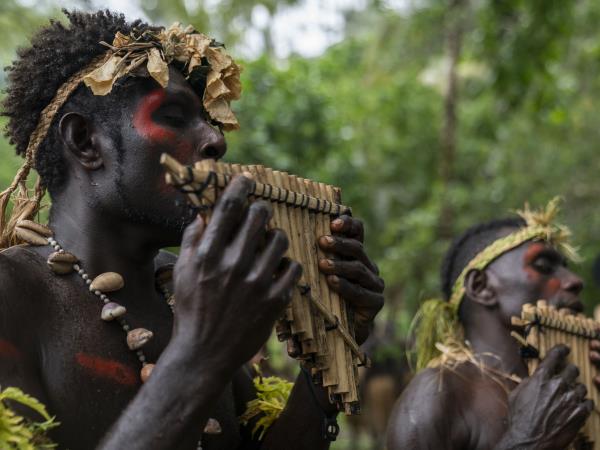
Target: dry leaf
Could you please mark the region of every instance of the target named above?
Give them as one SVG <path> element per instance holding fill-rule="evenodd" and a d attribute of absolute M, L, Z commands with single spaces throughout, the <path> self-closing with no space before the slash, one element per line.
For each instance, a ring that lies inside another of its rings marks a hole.
<path fill-rule="evenodd" d="M 117 32 L 113 41 L 112 45 L 115 47 L 122 47 L 131 43 L 132 41 L 131 37 L 125 35 L 120 32 Z"/>
<path fill-rule="evenodd" d="M 147 69 L 151 77 L 155 79 L 163 88 L 167 86 L 169 79 L 169 72 L 168 65 L 163 59 L 160 52 L 157 48 L 152 48 L 148 54 L 148 58 Z"/>
<path fill-rule="evenodd" d="M 217 72 L 221 72 L 233 64 L 233 61 L 231 57 L 225 53 L 223 47 L 208 47 L 206 51 L 206 56 L 211 67 L 211 69 Z"/>
<path fill-rule="evenodd" d="M 220 99 L 213 99 L 208 105 L 204 104 L 206 109 L 212 119 L 222 124 L 223 129 L 226 131 L 230 131 L 239 129 L 239 124 L 236 117 L 231 109 L 229 102 L 222 98 Z"/>
<path fill-rule="evenodd" d="M 113 55 L 101 66 L 83 78 L 84 83 L 90 88 L 95 95 L 106 95 L 111 92 L 113 85 L 117 78 L 116 76 L 119 71 L 119 64 L 123 58 Z"/>

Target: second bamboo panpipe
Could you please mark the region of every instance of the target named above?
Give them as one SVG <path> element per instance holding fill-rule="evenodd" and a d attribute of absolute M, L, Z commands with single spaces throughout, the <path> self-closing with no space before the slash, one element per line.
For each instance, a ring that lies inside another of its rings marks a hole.
<path fill-rule="evenodd" d="M 587 441 L 591 442 L 594 450 L 600 450 L 600 394 L 594 383 L 594 378 L 598 375 L 598 371 L 590 361 L 590 340 L 595 339 L 600 339 L 600 323 L 581 314 L 575 315 L 570 314 L 565 310 L 558 310 L 542 299 L 535 304 L 524 304 L 520 318 L 513 318 L 513 324 L 522 327 L 525 331 L 525 344 L 528 351 L 525 353 L 528 364 L 528 370 L 531 375 L 550 349 L 558 344 L 565 344 L 570 347 L 569 362 L 577 366 L 580 372 L 578 381 L 586 386 L 589 398 L 594 401 L 594 409 L 587 421 L 583 430 L 583 434 Z M 517 338 L 522 341 L 522 337 Z"/>

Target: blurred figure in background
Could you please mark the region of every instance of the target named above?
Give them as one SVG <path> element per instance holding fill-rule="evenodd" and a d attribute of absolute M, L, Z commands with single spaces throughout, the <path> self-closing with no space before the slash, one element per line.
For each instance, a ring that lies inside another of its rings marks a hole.
<path fill-rule="evenodd" d="M 564 449 L 572 442 L 592 410 L 592 402 L 586 399 L 586 387 L 575 382 L 579 370 L 565 361 L 569 351 L 565 346 L 555 346 L 530 378 L 519 352 L 519 344 L 511 335 L 511 317 L 520 315 L 523 304 L 543 298 L 558 309 L 564 308 L 581 312 L 582 305 L 578 298 L 583 286 L 581 279 L 564 265 L 570 249 L 562 239 L 561 228 L 550 223 L 557 209 L 553 202 L 544 213 L 523 212 L 523 217 L 498 220 L 474 226 L 456 239 L 447 254 L 441 272 L 445 301 L 435 300 L 426 302 L 420 310 L 416 334 L 417 368 L 422 369 L 409 384 L 396 405 L 389 424 L 387 444 L 389 450 L 410 449 Z"/>

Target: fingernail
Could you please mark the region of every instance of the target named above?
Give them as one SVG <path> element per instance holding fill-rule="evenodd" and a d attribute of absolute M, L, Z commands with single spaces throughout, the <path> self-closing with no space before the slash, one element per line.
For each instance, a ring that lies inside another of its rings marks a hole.
<path fill-rule="evenodd" d="M 322 259 L 321 261 L 323 266 L 327 268 L 331 269 L 334 267 L 334 263 L 333 260 L 329 259 Z"/>
<path fill-rule="evenodd" d="M 332 221 L 331 224 L 332 225 L 337 228 L 341 227 L 343 225 L 344 221 L 338 218 Z"/>
<path fill-rule="evenodd" d="M 331 275 L 327 277 L 331 284 L 338 284 L 339 282 L 339 278 L 335 275 Z"/>
<path fill-rule="evenodd" d="M 334 244 L 334 240 L 332 236 L 323 236 L 321 239 L 325 244 L 330 246 Z"/>

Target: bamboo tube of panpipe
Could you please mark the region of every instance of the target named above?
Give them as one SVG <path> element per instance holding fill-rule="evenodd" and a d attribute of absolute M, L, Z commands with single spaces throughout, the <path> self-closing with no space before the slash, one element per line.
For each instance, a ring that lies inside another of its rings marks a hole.
<path fill-rule="evenodd" d="M 293 329 L 290 325 L 291 319 L 302 327 L 302 321 L 295 316 L 292 311 L 291 315 L 288 307 L 284 319 L 278 323 L 277 331 L 279 339 L 287 338 L 288 354 L 293 357 L 300 357 L 303 351 L 301 343 L 292 335 Z M 273 214 L 270 224 L 270 228 L 281 228 L 286 230 L 290 230 L 289 223 L 286 222 L 287 216 L 286 208 L 284 204 L 274 202 L 270 202 Z M 232 165 L 233 173 L 248 172 L 257 176 L 257 177 L 264 173 L 271 184 L 277 183 L 273 175 L 271 169 L 265 169 L 261 166 L 246 166 L 236 167 L 236 165 Z M 301 263 L 303 263 L 299 256 L 296 246 L 290 245 L 287 252 L 287 256 Z M 300 295 L 297 289 L 294 289 L 292 296 L 292 304 L 297 303 Z"/>
<path fill-rule="evenodd" d="M 339 338 L 337 334 L 331 333 L 334 341 L 335 349 L 335 358 L 338 369 L 338 384 L 332 389 L 336 393 L 343 393 L 349 391 L 349 386 L 348 373 L 344 370 L 346 358 L 346 347 L 343 341 Z M 346 327 L 347 323 L 344 321 L 345 311 L 339 297 L 333 291 L 329 291 L 331 310 L 335 316 L 337 316 L 343 326 Z M 315 183 L 315 187 L 319 193 L 318 197 L 331 201 L 332 200 L 323 183 Z M 322 224 L 322 235 L 330 235 L 330 218 L 320 215 L 320 220 Z"/>
<path fill-rule="evenodd" d="M 306 342 L 313 339 L 312 331 L 312 323 L 310 315 L 303 298 L 298 290 L 295 290 L 292 300 L 292 308 L 294 319 L 292 326 L 292 332 L 297 335 L 302 345 L 302 357 L 304 358 L 307 353 L 313 352 L 312 343 Z M 307 278 L 306 267 L 308 263 L 304 253 L 300 238 L 301 231 L 299 225 L 298 208 L 286 207 L 282 214 L 285 218 L 286 224 L 285 228 L 289 235 L 290 249 L 290 253 L 296 261 L 299 261 L 305 269 L 299 282 L 303 285 L 307 284 Z M 289 174 L 278 171 L 273 171 L 273 175 L 276 185 L 290 191 Z"/>
<path fill-rule="evenodd" d="M 295 216 L 297 239 L 301 246 L 301 251 L 304 264 L 304 284 L 312 289 L 310 282 L 315 276 L 318 269 L 318 259 L 314 253 L 310 248 L 311 244 L 314 240 L 307 239 L 306 232 L 309 228 L 310 224 L 308 220 L 308 211 L 297 207 L 291 208 Z M 303 309 L 307 318 L 307 324 L 308 330 L 306 334 L 306 345 L 305 352 L 310 353 L 312 359 L 319 352 L 322 347 L 319 343 L 319 322 L 322 322 L 322 316 L 313 313 L 314 307 L 310 302 L 307 302 L 303 296 L 300 301 Z M 287 185 L 290 190 L 303 194 L 304 192 L 300 189 L 298 179 L 295 175 L 289 175 Z"/>
<path fill-rule="evenodd" d="M 555 327 L 556 319 L 555 317 L 556 311 L 555 307 L 551 305 L 547 306 L 547 311 L 549 322 L 550 327 L 549 328 L 551 340 L 551 345 L 552 347 L 556 346 L 559 342 L 558 343 L 557 335 Z"/>
<path fill-rule="evenodd" d="M 328 335 L 327 343 L 328 355 L 328 367 L 323 370 L 323 386 L 329 387 L 330 398 L 333 393 L 333 386 L 337 386 L 339 383 L 338 367 L 336 363 L 336 345 L 335 340 Z M 316 293 L 328 311 L 334 312 L 328 290 L 327 280 L 324 274 L 320 273 L 318 274 L 320 292 Z M 315 214 L 315 239 L 329 234 L 329 223 L 324 223 L 322 214 Z M 305 187 L 311 196 L 319 197 L 319 190 L 316 182 L 307 180 Z M 319 246 L 316 246 L 317 254 L 319 260 L 325 258 L 326 256 Z"/>
<path fill-rule="evenodd" d="M 545 358 L 548 348 L 550 348 L 549 342 L 549 338 L 547 330 L 545 326 L 540 326 L 541 331 L 539 335 L 540 347 L 540 359 Z M 540 316 L 545 315 L 546 311 L 546 302 L 542 300 L 537 302 L 536 309 L 536 314 Z"/>
<path fill-rule="evenodd" d="M 586 354 L 585 358 L 587 363 L 586 365 L 584 383 L 588 390 L 588 396 L 594 403 L 594 409 L 587 423 L 588 432 L 587 433 L 588 438 L 594 442 L 594 448 L 599 449 L 600 426 L 597 407 L 597 400 L 598 398 L 597 389 L 594 384 L 594 379 L 595 369 L 590 360 L 589 361 L 590 349 L 590 342 L 594 335 L 594 320 L 583 317 L 582 322 L 586 332 L 586 339 L 585 346 Z"/>
<path fill-rule="evenodd" d="M 348 390 L 344 389 L 345 406 L 349 407 L 351 402 L 358 400 L 357 384 L 354 379 L 355 372 L 354 355 L 348 346 L 344 342 L 343 346 L 344 350 L 344 362 L 343 366 L 348 377 Z M 339 304 L 341 327 L 354 337 L 353 324 L 349 321 L 350 313 L 344 300 L 339 295 L 335 295 Z M 332 186 L 320 183 L 321 191 L 325 193 L 325 198 L 332 203 L 336 203 L 340 201 L 340 191 L 335 191 Z M 327 223 L 330 230 L 331 217 L 328 217 Z M 347 409 L 346 414 L 352 414 Z"/>
<path fill-rule="evenodd" d="M 539 330 L 537 326 L 531 327 L 527 336 L 527 340 L 528 344 L 539 351 Z M 535 307 L 530 304 L 525 304 L 523 307 L 524 315 L 530 316 L 533 318 L 535 315 Z M 529 373 L 532 373 L 536 370 L 539 360 L 538 358 L 530 358 L 528 361 Z"/>
<path fill-rule="evenodd" d="M 594 403 L 594 409 L 591 416 L 591 423 L 592 421 L 591 431 L 594 443 L 594 448 L 599 448 L 600 418 L 598 414 L 598 409 L 600 406 L 597 402 L 598 400 L 598 394 L 594 384 L 594 378 L 597 372 L 595 368 L 590 361 L 589 368 L 589 380 L 587 385 L 588 387 L 589 397 Z M 595 331 L 597 324 L 591 319 L 586 319 L 586 325 L 590 340 L 595 338 Z M 590 350 L 588 342 L 588 356 Z"/>
<path fill-rule="evenodd" d="M 317 250 L 318 245 L 317 240 L 319 237 L 317 231 L 316 213 L 307 209 L 302 216 L 303 220 L 304 240 L 306 247 L 309 260 L 314 263 L 309 265 L 310 292 L 311 298 L 320 297 L 319 273 L 318 264 L 319 258 Z M 316 366 L 319 370 L 313 374 L 322 380 L 322 371 L 328 364 L 328 355 L 327 332 L 325 328 L 325 317 L 321 314 L 315 314 L 313 320 L 318 349 L 315 356 L 316 362 Z M 294 181 L 298 192 L 305 195 L 311 195 L 307 187 L 308 180 L 301 178 L 295 178 Z M 316 306 L 312 304 L 308 306 L 316 312 Z"/>
<path fill-rule="evenodd" d="M 291 304 L 286 309 L 286 310 L 282 319 L 277 324 L 277 331 L 278 339 L 288 341 L 288 354 L 293 355 L 300 351 L 296 346 L 292 338 L 290 324 L 293 319 Z M 273 222 L 275 226 L 284 228 L 282 216 L 283 214 L 283 207 L 278 203 L 272 203 L 273 209 Z M 265 182 L 269 184 L 274 184 L 274 180 L 271 169 L 260 165 L 256 167 L 258 176 Z"/>

